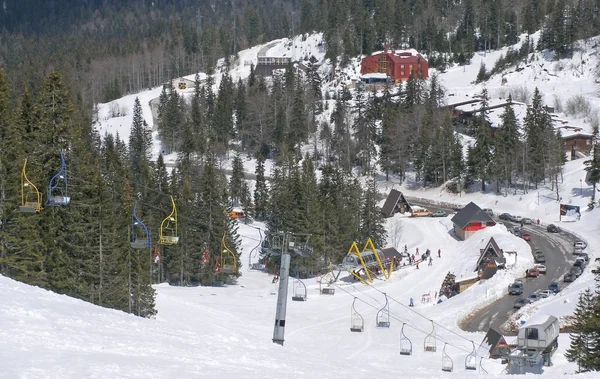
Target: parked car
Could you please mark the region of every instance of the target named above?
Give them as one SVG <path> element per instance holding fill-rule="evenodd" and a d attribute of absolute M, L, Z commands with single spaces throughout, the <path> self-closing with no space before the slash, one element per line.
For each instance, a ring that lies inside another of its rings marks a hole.
<path fill-rule="evenodd" d="M 530 225 L 533 224 L 533 220 L 529 218 L 522 218 L 521 222 L 524 224 Z"/>
<path fill-rule="evenodd" d="M 541 264 L 536 264 L 535 267 L 540 273 L 541 274 L 546 274 L 547 270 L 546 266 Z"/>
<path fill-rule="evenodd" d="M 583 272 L 582 268 L 574 266 L 570 269 L 569 273 L 573 274 L 576 278 L 580 276 Z"/>
<path fill-rule="evenodd" d="M 518 237 L 521 238 L 523 234 L 523 232 L 519 230 L 515 231 L 513 231 L 513 234 Z"/>
<path fill-rule="evenodd" d="M 503 213 L 499 215 L 499 219 L 504 220 L 509 220 L 511 219 L 511 215 L 508 213 Z"/>
<path fill-rule="evenodd" d="M 514 222 L 518 222 L 520 223 L 522 219 L 522 217 L 517 215 L 511 215 L 511 219 L 510 220 Z"/>
<path fill-rule="evenodd" d="M 447 215 L 447 213 L 446 212 L 442 210 L 438 210 L 438 211 L 432 213 L 431 216 L 432 217 L 446 217 Z"/>
<path fill-rule="evenodd" d="M 549 224 L 547 227 L 547 232 L 552 233 L 558 233 L 562 230 L 560 228 L 553 224 Z"/>
<path fill-rule="evenodd" d="M 545 256 L 543 252 L 541 251 L 536 251 L 534 254 L 534 261 L 537 263 L 545 263 Z"/>
<path fill-rule="evenodd" d="M 418 209 L 413 209 L 412 214 L 413 217 L 427 217 L 432 215 L 432 212 L 427 209 L 423 208 L 416 208 Z"/>
<path fill-rule="evenodd" d="M 575 275 L 571 273 L 566 273 L 563 278 L 563 282 L 573 282 L 576 278 L 576 276 Z"/>
<path fill-rule="evenodd" d="M 537 293 L 534 292 L 529 295 L 527 299 L 532 303 L 541 299 L 541 296 Z"/>
<path fill-rule="evenodd" d="M 486 213 L 491 217 L 495 216 L 494 215 L 493 210 L 489 208 L 485 208 L 482 210 Z"/>
<path fill-rule="evenodd" d="M 523 285 L 521 284 L 514 283 L 510 285 L 509 286 L 508 291 L 509 295 L 519 295 L 523 294 Z"/>
<path fill-rule="evenodd" d="M 583 241 L 579 241 L 581 240 L 574 242 L 574 246 L 575 248 L 580 247 L 582 250 L 586 248 L 587 247 L 587 243 Z"/>
<path fill-rule="evenodd" d="M 529 233 L 525 232 L 523 233 L 522 234 L 522 238 L 526 241 L 531 241 L 531 235 Z"/>
<path fill-rule="evenodd" d="M 519 226 L 515 226 L 512 231 L 514 232 L 512 233 L 521 232 L 522 232 L 522 228 Z"/>
<path fill-rule="evenodd" d="M 548 290 L 554 293 L 556 293 L 560 292 L 561 289 L 558 283 L 557 282 L 553 282 L 548 286 Z"/>
<path fill-rule="evenodd" d="M 586 262 L 586 264 L 589 263 L 589 257 L 587 253 L 582 253 L 578 256 L 581 258 L 583 258 Z"/>
<path fill-rule="evenodd" d="M 515 309 L 519 309 L 526 305 L 531 303 L 531 301 L 527 299 L 523 298 L 520 298 L 516 300 L 513 306 Z"/>
<path fill-rule="evenodd" d="M 595 274 L 600 274 L 600 266 L 596 267 L 596 268 L 591 270 L 592 273 Z"/>
<path fill-rule="evenodd" d="M 583 254 L 583 249 L 580 247 L 574 247 L 573 251 L 573 255 L 579 255 Z"/>
<path fill-rule="evenodd" d="M 517 284 L 523 286 L 523 284 L 524 284 L 522 279 L 515 279 L 515 282 L 514 280 L 513 284 Z"/>
<path fill-rule="evenodd" d="M 542 298 L 546 298 L 554 294 L 555 293 L 547 289 L 539 292 L 539 296 Z"/>
<path fill-rule="evenodd" d="M 587 262 L 585 258 L 581 256 L 577 257 L 579 258 L 576 258 L 575 263 L 576 263 L 580 262 L 583 266 L 584 268 L 587 264 Z"/>
<path fill-rule="evenodd" d="M 527 270 L 526 271 L 526 277 L 529 277 L 536 278 L 539 276 L 540 272 L 537 268 L 531 268 Z"/>

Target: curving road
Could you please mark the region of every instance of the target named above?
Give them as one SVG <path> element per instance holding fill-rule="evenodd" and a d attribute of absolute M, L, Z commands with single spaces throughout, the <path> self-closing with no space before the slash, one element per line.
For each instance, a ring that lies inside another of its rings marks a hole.
<path fill-rule="evenodd" d="M 547 289 L 549 284 L 557 281 L 562 288 L 569 283 L 562 283 L 562 277 L 570 270 L 576 258 L 572 255 L 573 243 L 576 239 L 571 235 L 563 231 L 559 233 L 549 233 L 541 227 L 526 224 L 524 228 L 531 236 L 532 253 L 538 250 L 545 252 L 547 273 L 541 275 L 537 278 L 530 278 L 524 279 L 524 291 L 521 297 L 526 297 L 535 291 Z M 486 331 L 491 327 L 506 335 L 514 334 L 509 330 L 504 330 L 501 326 L 507 321 L 509 316 L 516 311 L 513 307 L 514 303 L 519 296 L 506 295 L 480 311 L 462 323 L 461 328 L 466 331 Z M 507 228 L 517 226 L 509 222 L 503 221 Z"/>
<path fill-rule="evenodd" d="M 523 272 L 524 291 L 521 297 L 526 297 L 535 291 L 547 289 L 549 284 L 557 281 L 562 288 L 571 283 L 563 283 L 561 278 L 571 269 L 576 257 L 572 255 L 573 243 L 578 239 L 569 233 L 564 231 L 557 233 L 548 233 L 545 228 L 534 225 L 526 225 L 522 228 L 531 235 L 530 244 L 533 252 L 540 250 L 544 252 L 546 260 L 545 264 L 548 273 L 542 274 L 537 278 L 525 278 L 525 272 Z M 487 332 L 490 326 L 505 335 L 514 335 L 513 331 L 503 329 L 502 325 L 507 321 L 510 315 L 516 311 L 513 306 L 518 296 L 510 296 L 507 292 L 505 296 L 484 308 L 461 323 L 460 327 L 464 330 L 473 332 L 480 331 Z M 411 204 L 423 206 L 433 211 L 437 210 L 454 211 L 448 207 L 433 203 L 428 203 L 423 199 L 416 200 L 408 199 Z M 518 224 L 503 220 L 495 220 L 503 222 L 507 228 L 511 229 Z"/>

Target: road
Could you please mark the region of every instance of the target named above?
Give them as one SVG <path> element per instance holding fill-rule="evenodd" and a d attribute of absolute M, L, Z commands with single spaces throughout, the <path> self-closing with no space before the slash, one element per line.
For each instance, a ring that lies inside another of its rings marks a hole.
<path fill-rule="evenodd" d="M 572 235 L 564 231 L 557 233 L 548 233 L 545 228 L 534 225 L 525 225 L 523 229 L 531 235 L 530 244 L 533 252 L 540 250 L 544 252 L 546 259 L 547 274 L 542 274 L 537 278 L 523 278 L 524 290 L 522 297 L 526 297 L 535 291 L 547 289 L 549 284 L 557 281 L 562 288 L 570 283 L 563 283 L 562 278 L 571 268 L 575 260 L 572 252 L 574 243 L 577 239 Z M 487 332 L 490 326 L 506 335 L 513 335 L 513 331 L 503 329 L 502 325 L 507 321 L 510 315 L 516 311 L 513 306 L 518 296 L 512 296 L 506 295 L 475 314 L 460 325 L 463 330 L 472 332 L 479 331 Z M 428 208 L 433 211 L 442 209 L 448 212 L 453 212 L 449 205 L 444 205 L 428 203 L 421 199 L 416 202 L 412 199 L 408 199 L 410 203 Z M 509 230 L 518 225 L 509 221 L 495 219 L 504 223 Z"/>
<path fill-rule="evenodd" d="M 526 224 L 524 228 L 531 236 L 532 253 L 538 250 L 545 252 L 547 273 L 541 275 L 537 278 L 524 278 L 524 291 L 522 297 L 526 297 L 535 291 L 547 289 L 549 284 L 553 282 L 558 282 L 562 288 L 566 283 L 562 283 L 562 278 L 570 269 L 575 260 L 572 251 L 575 238 L 566 232 L 556 233 L 548 233 L 542 228 Z M 506 335 L 512 335 L 512 331 L 503 329 L 502 325 L 507 321 L 509 316 L 516 311 L 513 306 L 518 296 L 512 296 L 508 294 L 477 313 L 467 321 L 462 323 L 461 328 L 466 331 L 486 331 L 491 327 Z M 517 225 L 503 221 L 508 228 Z"/>

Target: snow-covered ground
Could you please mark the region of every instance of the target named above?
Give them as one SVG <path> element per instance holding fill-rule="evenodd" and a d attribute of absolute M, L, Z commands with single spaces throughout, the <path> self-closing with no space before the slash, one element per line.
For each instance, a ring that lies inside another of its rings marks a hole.
<path fill-rule="evenodd" d="M 397 215 L 387 221 L 389 236 L 387 246 L 408 247 L 409 252 L 441 249 L 441 258 L 434 257 L 433 265 L 421 264 L 419 270 L 409 267 L 395 271 L 389 281 L 376 280 L 371 287 L 352 281 L 338 282 L 335 296 L 319 295 L 317 279 L 307 280 L 308 302 L 288 302 L 284 347 L 272 343 L 277 286 L 267 274 L 247 270 L 248 255 L 259 241 L 258 229 L 241 224 L 243 275 L 236 284 L 218 288 L 183 288 L 157 285 L 157 318 L 149 320 L 102 308 L 0 277 L 0 348 L 0 378 L 256 378 L 354 378 L 364 376 L 383 378 L 430 378 L 480 376 L 484 371 L 465 371 L 464 361 L 473 343 L 478 347 L 485 334 L 462 332 L 457 325 L 459 320 L 505 293 L 507 285 L 533 263 L 529 245 L 509 233 L 500 225 L 479 232 L 463 243 L 452 238 L 450 218 L 409 218 Z M 424 189 L 417 186 L 412 178 L 400 185 L 393 177 L 389 182 L 380 181 L 380 191 L 386 195 L 393 186 L 409 196 L 464 205 L 472 200 L 481 207 L 539 219 L 545 224 L 554 223 L 586 240 L 591 261 L 600 256 L 600 209 L 586 210 L 592 188 L 584 182 L 583 158 L 566 163 L 557 202 L 555 192 L 546 186 L 530 191 L 497 195 L 493 191 L 450 194 L 439 188 Z M 486 85 L 491 95 L 496 96 L 511 86 L 539 87 L 547 104 L 551 106 L 556 98 L 563 102 L 575 95 L 582 94 L 596 107 L 600 105 L 592 78 L 597 59 L 591 51 L 582 53 L 583 65 L 545 61 L 541 53 L 523 70 L 506 73 L 507 84 L 502 85 L 500 75 L 493 77 Z M 501 249 L 518 251 L 518 259 L 514 266 L 440 304 L 419 302 L 423 294 L 438 292 L 446 273 L 455 272 L 458 279 L 472 274 L 479 251 L 493 235 Z M 98 106 L 98 130 L 128 139 L 134 98 L 140 97 L 145 120 L 153 127 L 149 102 L 160 94 L 160 87 Z M 561 317 L 571 313 L 580 291 L 594 285 L 591 263 L 582 276 L 559 294 L 526 307 L 517 315 L 524 320 L 539 312 Z M 440 76 L 449 93 L 465 97 L 481 93 L 482 85 L 472 85 L 482 60 L 489 70 L 503 51 L 477 55 L 470 66 L 452 68 Z M 306 38 L 296 37 L 292 46 L 287 39 L 278 40 L 268 53 L 274 56 L 292 56 L 302 61 L 314 54 L 324 74 L 330 67 L 319 44 L 322 36 L 318 34 Z M 559 349 L 553 358 L 554 366 L 545 368 L 545 377 L 558 378 L 574 372 L 577 368 L 563 357 L 570 338 L 566 334 L 559 337 Z M 240 53 L 231 73 L 234 79 L 246 77 L 262 45 Z M 324 89 L 338 90 L 340 85 L 355 76 L 360 59 L 354 59 L 348 69 L 336 73 L 332 81 L 324 84 Z M 350 308 L 355 297 L 357 309 L 365 319 L 365 333 L 350 333 Z M 383 293 L 387 294 L 390 304 L 390 329 L 375 328 L 375 317 L 385 301 Z M 580 221 L 559 219 L 559 203 L 580 205 L 582 212 Z M 505 366 L 487 359 L 483 349 L 477 348 L 478 362 L 493 376 L 500 376 Z M 399 356 L 402 323 L 413 345 L 413 356 Z M 435 326 L 437 353 L 423 352 L 424 337 L 432 331 L 432 320 Z M 590 116 L 559 114 L 571 124 L 589 129 Z M 441 351 L 447 342 L 446 351 L 454 362 L 454 373 L 441 372 Z M 246 173 L 254 173 L 254 160 L 245 160 Z M 161 151 L 159 141 L 155 138 L 154 157 Z M 218 72 L 215 77 L 215 91 L 222 75 Z M 407 308 L 411 296 L 415 301 L 415 308 Z M 593 378 L 594 374 L 582 374 L 579 378 Z M 290 281 L 290 294 L 295 285 Z"/>
<path fill-rule="evenodd" d="M 501 225 L 482 230 L 465 242 L 457 242 L 450 233 L 450 217 L 439 219 L 402 217 L 398 215 L 387 223 L 400 245 L 407 245 L 409 251 L 441 248 L 441 257 L 434 257 L 432 267 L 422 263 L 418 270 L 411 266 L 394 272 L 388 281 L 378 279 L 369 287 L 355 281 L 339 281 L 334 296 L 319 295 L 317 279 L 306 280 L 308 296 L 306 302 L 288 301 L 284 347 L 271 343 L 278 284 L 272 284 L 272 275 L 245 269 L 237 284 L 219 288 L 205 287 L 181 288 L 161 284 L 156 286 L 158 316 L 154 319 L 142 319 L 117 311 L 109 310 L 0 277 L 0 319 L 0 360 L 4 362 L 0 377 L 13 378 L 165 378 L 169 377 L 186 378 L 353 378 L 367 376 L 382 378 L 429 378 L 479 376 L 483 371 L 466 373 L 464 362 L 475 343 L 478 363 L 493 376 L 499 375 L 506 366 L 488 359 L 484 348 L 479 348 L 485 333 L 466 333 L 457 328 L 457 321 L 467 313 L 504 293 L 507 285 L 532 263 L 529 245 L 511 234 Z M 436 293 L 448 271 L 469 273 L 474 267 L 479 251 L 492 235 L 502 249 L 517 251 L 519 258 L 515 266 L 499 273 L 484 284 L 475 284 L 463 293 L 439 304 L 420 302 L 423 293 Z M 575 366 L 564 361 L 563 354 L 569 342 L 569 335 L 560 335 L 554 366 L 546 369 L 544 376 L 556 377 L 575 370 Z M 240 225 L 239 231 L 242 238 L 242 262 L 248 262 L 248 255 L 258 243 L 260 222 L 250 226 Z M 376 315 L 385 302 L 384 292 L 389 298 L 391 327 L 387 329 L 376 328 Z M 357 311 L 364 317 L 364 333 L 350 333 L 350 307 L 355 297 Z M 400 329 L 404 323 L 406 334 L 413 343 L 413 356 L 400 356 Z M 425 352 L 423 348 L 426 335 L 432 331 L 432 320 L 435 326 L 437 353 Z M 441 372 L 441 352 L 445 344 L 447 352 L 454 362 L 454 373 Z M 410 297 L 414 298 L 415 308 L 407 307 Z M 290 279 L 290 297 L 296 287 Z M 543 310 L 553 312 L 553 306 Z"/>

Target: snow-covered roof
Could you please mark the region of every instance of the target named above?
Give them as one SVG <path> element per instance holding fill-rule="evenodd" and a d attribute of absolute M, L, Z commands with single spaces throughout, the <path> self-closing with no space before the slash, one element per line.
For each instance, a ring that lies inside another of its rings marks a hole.
<path fill-rule="evenodd" d="M 541 313 L 537 313 L 528 319 L 525 324 L 522 325 L 522 327 L 526 327 L 545 326 L 557 320 L 557 318 L 551 315 Z"/>
<path fill-rule="evenodd" d="M 388 78 L 388 75 L 385 73 L 369 73 L 360 76 L 361 79 L 367 79 L 371 78 L 378 79 L 384 79 Z"/>

